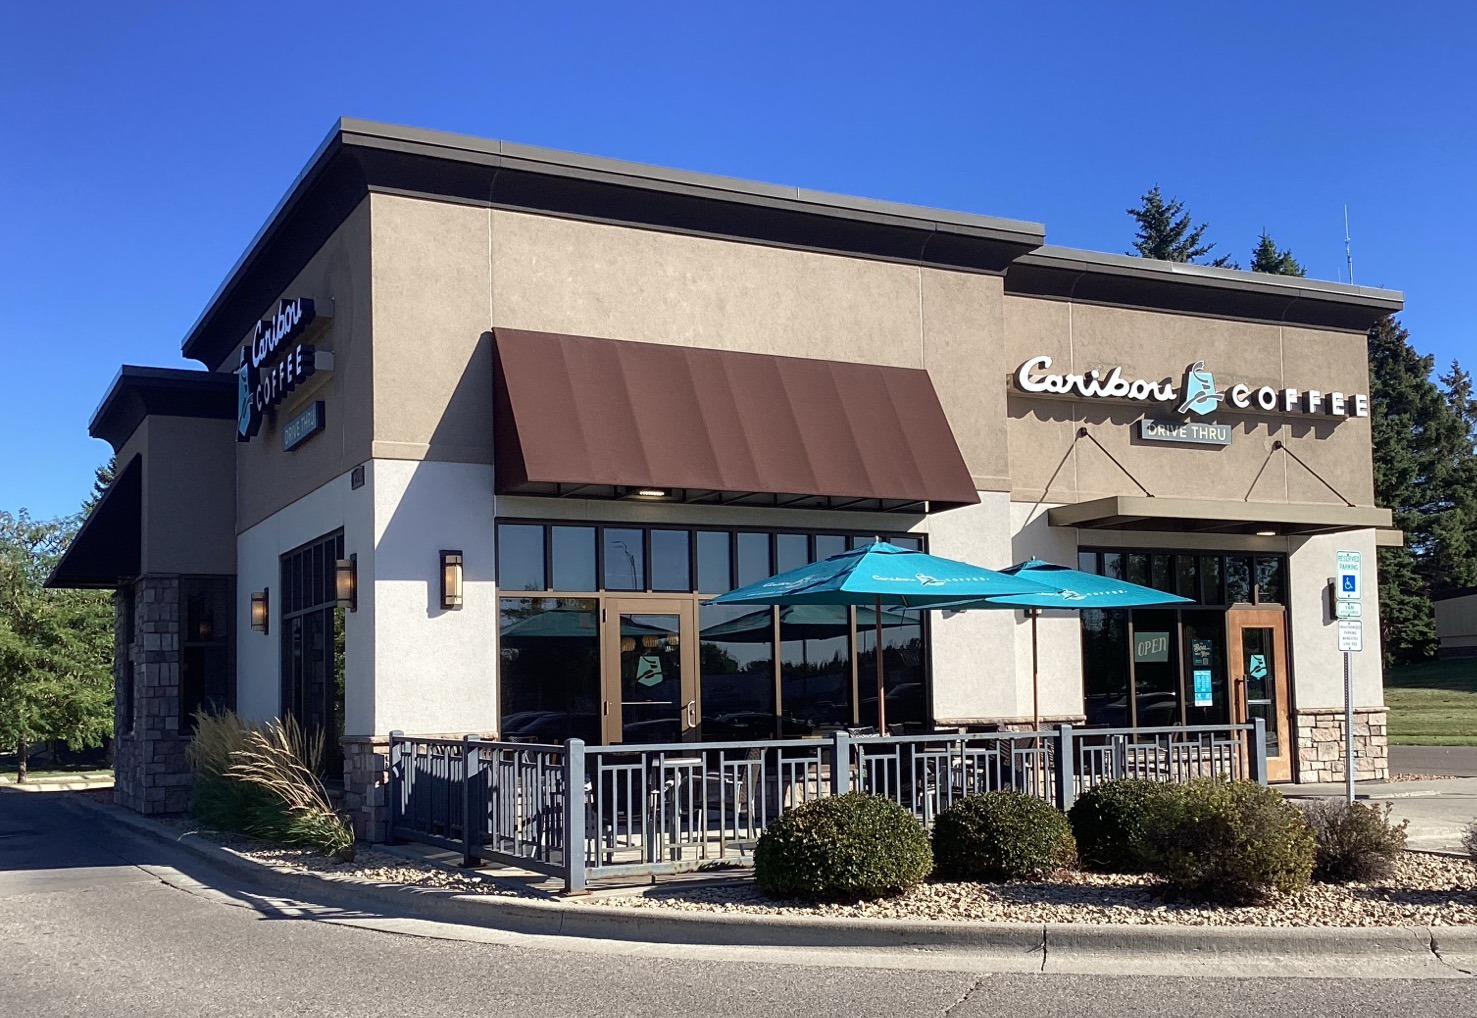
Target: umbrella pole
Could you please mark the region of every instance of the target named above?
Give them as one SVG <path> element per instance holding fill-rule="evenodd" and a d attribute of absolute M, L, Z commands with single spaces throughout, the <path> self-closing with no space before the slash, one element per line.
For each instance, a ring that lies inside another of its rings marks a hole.
<path fill-rule="evenodd" d="M 876 659 L 876 679 L 878 703 L 878 730 L 880 735 L 887 736 L 887 732 L 885 712 L 885 691 L 882 638 L 881 594 L 875 596 L 874 610 Z"/>
<path fill-rule="evenodd" d="M 1033 705 L 1033 731 L 1040 731 L 1038 637 L 1037 622 L 1040 612 L 1039 608 L 1030 608 L 1031 620 L 1032 653 Z"/>

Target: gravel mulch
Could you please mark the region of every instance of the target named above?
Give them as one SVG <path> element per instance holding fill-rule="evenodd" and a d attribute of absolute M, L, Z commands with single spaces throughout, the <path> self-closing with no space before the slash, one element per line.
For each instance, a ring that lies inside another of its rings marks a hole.
<path fill-rule="evenodd" d="M 481 895 L 514 896 L 520 893 L 517 889 L 476 874 L 409 859 L 399 855 L 359 846 L 354 861 L 345 863 L 308 849 L 275 845 L 234 833 L 205 829 L 187 818 L 155 818 L 158 822 L 187 834 L 194 835 L 222 846 L 257 862 L 328 875 L 350 877 L 379 883 L 400 884 Z"/>
<path fill-rule="evenodd" d="M 638 895 L 585 898 L 592 905 L 735 914 L 1018 923 L 1086 923 L 1143 925 L 1307 927 L 1441 926 L 1477 924 L 1477 871 L 1468 860 L 1415 853 L 1403 853 L 1391 878 L 1369 884 L 1313 885 L 1307 890 L 1266 905 L 1251 907 L 1218 907 L 1166 899 L 1148 878 L 1071 872 L 1046 881 L 999 884 L 930 882 L 900 897 L 845 905 L 769 900 L 749 879 L 716 886 L 656 887 Z"/>

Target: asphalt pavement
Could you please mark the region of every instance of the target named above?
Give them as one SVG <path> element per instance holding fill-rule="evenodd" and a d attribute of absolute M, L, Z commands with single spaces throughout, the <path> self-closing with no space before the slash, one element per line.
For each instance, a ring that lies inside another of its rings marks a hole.
<path fill-rule="evenodd" d="M 464 1015 L 806 1015 L 902 1015 L 1117 1016 L 1132 1011 L 1188 1018 L 1239 1016 L 1409 1015 L 1431 1018 L 1472 1014 L 1473 989 L 1469 978 L 1385 979 L 1268 978 L 1258 970 L 1203 976 L 1157 972 L 1139 975 L 1041 973 L 1042 957 L 883 956 L 832 949 L 739 949 L 580 942 L 414 922 L 275 899 L 205 866 L 197 856 L 120 828 L 59 793 L 0 793 L 0 1016 L 43 1016 L 220 1015 L 224 1016 L 406 1014 L 453 1018 Z M 1131 969 L 1108 957 L 1104 973 Z"/>

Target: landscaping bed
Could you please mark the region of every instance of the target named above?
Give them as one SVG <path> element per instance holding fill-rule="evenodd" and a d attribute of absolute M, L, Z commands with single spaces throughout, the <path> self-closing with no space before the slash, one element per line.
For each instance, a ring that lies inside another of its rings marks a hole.
<path fill-rule="evenodd" d="M 254 862 L 332 876 L 340 876 L 380 883 L 399 884 L 481 895 L 516 895 L 516 890 L 475 873 L 408 859 L 403 856 L 363 846 L 359 848 L 353 861 L 344 862 L 310 849 L 276 845 L 234 833 L 203 828 L 190 818 L 154 818 L 157 822 L 180 832 L 181 836 L 196 836 L 225 848 Z"/>
<path fill-rule="evenodd" d="M 1068 871 L 1043 880 L 1004 883 L 928 882 L 896 897 L 848 904 L 771 900 L 748 878 L 713 885 L 653 887 L 631 895 L 598 896 L 582 900 L 592 905 L 716 913 L 778 916 L 1028 923 L 1084 923 L 1141 925 L 1305 927 L 1344 927 L 1477 925 L 1477 869 L 1466 859 L 1405 851 L 1391 877 L 1370 883 L 1317 884 L 1264 905 L 1232 907 L 1168 899 L 1150 877 Z"/>

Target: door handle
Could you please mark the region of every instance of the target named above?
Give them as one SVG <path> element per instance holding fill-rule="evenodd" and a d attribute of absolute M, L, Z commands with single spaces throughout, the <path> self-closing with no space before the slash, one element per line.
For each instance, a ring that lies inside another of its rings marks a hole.
<path fill-rule="evenodd" d="M 610 704 L 610 700 L 604 700 L 602 703 L 602 717 L 608 717 Z"/>
<path fill-rule="evenodd" d="M 689 701 L 684 708 L 688 727 L 693 728 L 697 727 L 696 706 L 696 699 Z"/>

